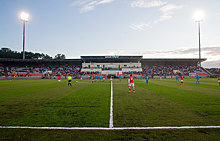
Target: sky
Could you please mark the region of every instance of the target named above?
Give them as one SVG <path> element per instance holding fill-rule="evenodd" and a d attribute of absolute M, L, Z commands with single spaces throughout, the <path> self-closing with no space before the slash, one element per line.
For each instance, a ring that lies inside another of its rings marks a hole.
<path fill-rule="evenodd" d="M 199 45 L 198 22 L 195 22 L 195 13 L 201 10 L 204 14 L 203 21 L 200 22 L 201 52 L 201 58 L 208 58 L 201 66 L 208 68 L 220 68 L 220 0 L 0 0 L 0 47 L 6 47 L 19 52 L 23 51 L 23 23 L 20 19 L 21 12 L 25 12 L 29 14 L 29 21 L 25 24 L 26 32 L 26 45 L 25 50 L 28 51 L 47 54 L 53 57 L 57 54 L 65 54 L 67 59 L 76 59 L 86 55 L 141 55 L 145 58 L 199 58 Z"/>

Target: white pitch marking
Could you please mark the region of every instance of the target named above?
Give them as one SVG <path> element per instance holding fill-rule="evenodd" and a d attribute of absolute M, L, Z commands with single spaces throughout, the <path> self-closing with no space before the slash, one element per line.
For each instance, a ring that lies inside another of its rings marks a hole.
<path fill-rule="evenodd" d="M 159 130 L 166 129 L 209 129 L 220 128 L 220 126 L 187 126 L 171 127 L 116 127 L 112 128 L 102 127 L 35 127 L 19 126 L 0 126 L 0 129 L 41 129 L 58 130 L 146 130 L 161 129 Z"/>
<path fill-rule="evenodd" d="M 110 117 L 109 128 L 113 128 L 113 83 L 111 80 L 111 98 L 110 111 Z"/>

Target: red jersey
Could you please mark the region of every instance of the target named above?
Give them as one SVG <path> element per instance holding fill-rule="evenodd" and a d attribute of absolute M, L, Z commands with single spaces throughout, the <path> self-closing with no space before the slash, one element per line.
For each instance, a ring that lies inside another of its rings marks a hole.
<path fill-rule="evenodd" d="M 181 74 L 181 80 L 183 80 L 183 76 Z"/>
<path fill-rule="evenodd" d="M 81 74 L 80 79 L 82 79 L 82 75 Z"/>
<path fill-rule="evenodd" d="M 93 81 L 95 78 L 95 76 L 92 76 Z"/>
<path fill-rule="evenodd" d="M 105 78 L 105 75 L 102 77 Z"/>
<path fill-rule="evenodd" d="M 134 78 L 135 77 L 131 76 L 129 78 L 129 82 L 132 83 L 134 83 L 134 80 L 133 82 Z"/>
<path fill-rule="evenodd" d="M 61 78 L 61 76 L 58 76 L 58 80 L 62 79 Z"/>
<path fill-rule="evenodd" d="M 112 80 L 112 75 L 111 78 Z"/>
<path fill-rule="evenodd" d="M 219 74 L 218 80 L 220 81 L 220 76 Z"/>

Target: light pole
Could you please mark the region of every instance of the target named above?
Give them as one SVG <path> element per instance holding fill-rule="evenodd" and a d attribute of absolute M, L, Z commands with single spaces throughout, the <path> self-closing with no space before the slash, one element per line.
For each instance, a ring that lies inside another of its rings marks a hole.
<path fill-rule="evenodd" d="M 195 22 L 198 22 L 198 28 L 199 42 L 199 64 L 201 68 L 201 46 L 200 33 L 200 22 L 203 21 L 203 12 L 201 11 L 197 11 L 195 14 Z"/>
<path fill-rule="evenodd" d="M 23 60 L 25 60 L 25 22 L 28 22 L 29 14 L 22 12 L 20 19 L 22 22 L 23 20 Z"/>

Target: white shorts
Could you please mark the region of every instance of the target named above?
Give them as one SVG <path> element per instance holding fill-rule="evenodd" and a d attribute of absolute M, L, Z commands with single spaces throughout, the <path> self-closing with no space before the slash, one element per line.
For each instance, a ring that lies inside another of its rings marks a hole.
<path fill-rule="evenodd" d="M 113 80 L 111 79 L 110 79 L 111 81 Z"/>
<path fill-rule="evenodd" d="M 128 86 L 133 86 L 134 88 L 134 83 L 129 83 Z"/>
<path fill-rule="evenodd" d="M 217 81 L 220 83 L 220 80 Z"/>
<path fill-rule="evenodd" d="M 102 79 L 105 80 L 105 78 Z"/>
<path fill-rule="evenodd" d="M 61 80 L 58 80 L 59 83 Z"/>
<path fill-rule="evenodd" d="M 183 80 L 180 81 L 183 82 Z"/>

